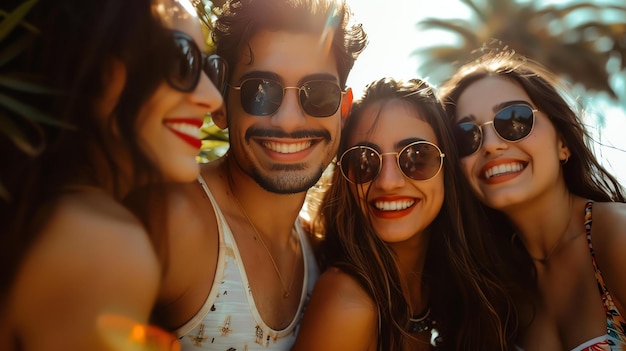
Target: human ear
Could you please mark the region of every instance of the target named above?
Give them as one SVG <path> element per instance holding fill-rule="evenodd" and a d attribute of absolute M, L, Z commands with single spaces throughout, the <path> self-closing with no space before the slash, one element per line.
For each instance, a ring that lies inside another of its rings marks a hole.
<path fill-rule="evenodd" d="M 223 130 L 224 129 L 228 128 L 228 123 L 226 115 L 226 107 L 224 102 L 221 107 L 211 113 L 211 117 L 214 124 Z"/>
<path fill-rule="evenodd" d="M 569 158 L 571 155 L 571 151 L 570 151 L 562 137 L 560 137 L 559 140 L 559 160 L 561 164 L 564 164 L 568 162 Z"/>
<path fill-rule="evenodd" d="M 116 58 L 112 58 L 106 62 L 103 74 L 104 93 L 99 98 L 95 105 L 96 112 L 100 118 L 108 119 L 108 118 L 113 112 L 119 101 L 121 95 L 126 84 L 127 72 L 125 64 L 120 60 Z"/>

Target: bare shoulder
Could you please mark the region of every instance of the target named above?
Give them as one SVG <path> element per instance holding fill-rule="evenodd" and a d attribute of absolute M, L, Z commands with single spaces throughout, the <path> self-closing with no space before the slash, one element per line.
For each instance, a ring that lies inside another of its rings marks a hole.
<path fill-rule="evenodd" d="M 168 215 L 173 229 L 179 228 L 186 229 L 192 234 L 200 232 L 204 233 L 208 230 L 217 232 L 215 210 L 207 194 L 202 185 L 197 179 L 189 183 L 179 184 L 173 184 L 168 187 L 166 193 L 168 205 Z M 210 164 L 204 164 L 200 167 L 202 173 L 207 173 L 214 172 L 215 165 Z M 175 230 L 180 233 L 183 230 Z"/>
<path fill-rule="evenodd" d="M 592 219 L 592 235 L 594 247 L 598 244 L 604 246 L 611 243 L 615 240 L 622 242 L 622 240 L 626 240 L 626 203 L 612 202 L 597 202 L 593 204 Z"/>
<path fill-rule="evenodd" d="M 214 208 L 207 194 L 198 179 L 188 183 L 168 185 L 165 192 L 167 205 L 168 229 L 168 234 L 172 251 L 175 256 L 180 249 L 184 251 L 203 244 L 207 237 L 217 240 L 217 234 L 218 228 Z M 206 168 L 203 164 L 201 169 Z"/>
<path fill-rule="evenodd" d="M 151 264 L 156 263 L 155 256 L 150 240 L 144 226 L 134 215 L 131 211 L 107 195 L 95 193 L 65 195 L 59 202 L 57 208 L 52 213 L 47 225 L 43 227 L 42 239 L 40 243 L 45 252 L 57 253 L 56 249 L 72 258 L 83 258 L 85 263 L 100 263 L 100 260 L 117 261 L 111 258 L 140 259 L 151 259 Z M 111 249 L 118 254 L 112 257 L 99 255 L 94 257 L 90 254 L 101 252 L 108 254 Z M 123 257 L 126 253 L 131 257 Z"/>
<path fill-rule="evenodd" d="M 213 206 L 199 183 L 195 181 L 191 183 L 171 185 L 167 189 L 166 193 L 168 225 L 168 234 L 171 240 L 175 243 L 193 242 L 203 238 L 208 231 L 217 231 L 215 216 Z"/>
<path fill-rule="evenodd" d="M 378 313 L 374 302 L 358 281 L 350 275 L 337 268 L 330 268 L 320 276 L 314 288 L 313 293 L 301 325 L 296 343 L 293 350 L 317 350 L 321 349 L 362 350 L 375 349 L 377 339 Z"/>
<path fill-rule="evenodd" d="M 172 185 L 167 188 L 166 197 L 168 252 L 167 266 L 159 294 L 154 317 L 163 325 L 172 329 L 179 327 L 196 313 L 210 292 L 217 266 L 219 247 L 219 230 L 214 208 L 198 180 L 190 183 Z"/>
<path fill-rule="evenodd" d="M 353 307 L 359 309 L 376 311 L 375 305 L 369 294 L 365 291 L 361 284 L 351 275 L 335 267 L 331 267 L 320 276 L 314 288 L 314 294 L 317 294 L 326 300 L 328 299 L 346 307 Z"/>
<path fill-rule="evenodd" d="M 149 238 L 143 226 L 126 208 L 103 193 L 82 193 L 64 196 L 59 202 L 22 265 L 11 293 L 11 310 L 19 337 L 28 349 L 100 349 L 97 319 L 106 315 L 122 315 L 142 323 L 147 322 L 151 307 L 155 300 L 160 278 L 160 267 Z"/>
<path fill-rule="evenodd" d="M 611 293 L 622 314 L 626 313 L 626 203 L 604 202 L 597 202 L 593 204 L 592 220 L 592 232 L 591 236 L 596 260 L 604 278 L 605 282 Z"/>

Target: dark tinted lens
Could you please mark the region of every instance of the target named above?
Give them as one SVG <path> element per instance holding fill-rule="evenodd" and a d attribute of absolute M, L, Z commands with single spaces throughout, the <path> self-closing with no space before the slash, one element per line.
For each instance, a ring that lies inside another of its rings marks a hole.
<path fill-rule="evenodd" d="M 274 114 L 280 106 L 283 96 L 283 88 L 279 83 L 270 80 L 258 78 L 254 78 L 243 81 L 240 88 L 241 92 L 240 96 L 242 106 L 245 112 L 252 115 L 261 116 L 266 116 Z"/>
<path fill-rule="evenodd" d="M 378 153 L 374 150 L 368 147 L 356 147 L 345 152 L 340 159 L 340 165 L 343 175 L 350 181 L 354 183 L 359 184 L 370 182 L 377 176 L 380 169 L 380 158 Z"/>
<path fill-rule="evenodd" d="M 400 168 L 407 177 L 416 180 L 428 180 L 435 176 L 439 171 L 442 164 L 441 153 L 435 146 L 427 143 L 414 143 L 406 146 L 398 155 L 398 160 Z"/>
<path fill-rule="evenodd" d="M 338 85 L 332 82 L 326 81 L 309 81 L 303 85 L 300 91 L 300 102 L 303 109 L 308 115 L 315 117 L 327 117 L 333 115 L 338 109 L 341 102 L 341 91 Z"/>
<path fill-rule="evenodd" d="M 189 39 L 182 35 L 175 35 L 175 42 L 178 49 L 174 58 L 168 80 L 172 87 L 185 92 L 194 90 L 199 80 L 200 74 L 200 69 L 202 66 L 202 55 L 197 46 Z"/>
<path fill-rule="evenodd" d="M 464 157 L 472 154 L 480 148 L 482 140 L 482 136 L 481 131 L 479 126 L 473 123 L 459 123 L 454 129 L 454 135 L 460 157 Z"/>
<path fill-rule="evenodd" d="M 204 69 L 205 72 L 217 89 L 223 95 L 225 95 L 227 68 L 226 60 L 217 55 L 211 55 L 206 59 Z"/>
<path fill-rule="evenodd" d="M 494 122 L 494 127 L 502 139 L 514 142 L 514 141 L 518 141 L 528 136 L 532 129 L 533 123 L 533 110 L 528 106 L 520 105 L 518 106 L 509 106 L 500 111 L 495 115 Z"/>

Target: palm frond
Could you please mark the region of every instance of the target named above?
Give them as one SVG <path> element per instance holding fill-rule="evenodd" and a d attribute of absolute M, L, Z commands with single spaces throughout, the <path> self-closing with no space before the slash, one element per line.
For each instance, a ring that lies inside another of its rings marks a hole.
<path fill-rule="evenodd" d="M 28 123 L 29 128 L 17 125 L 14 120 L 10 118 L 0 110 L 0 128 L 8 139 L 20 150 L 28 156 L 35 156 L 41 152 L 45 147 L 46 143 L 43 131 L 37 123 L 30 122 L 26 119 L 24 122 Z"/>
<path fill-rule="evenodd" d="M 57 94 L 54 92 L 38 84 L 36 77 L 20 74 L 11 65 L 29 46 L 32 42 L 33 38 L 39 34 L 38 29 L 24 19 L 36 4 L 38 0 L 26 0 L 9 12 L 4 9 L 0 9 L 0 67 L 1 71 L 0 78 L 0 137 L 6 139 L 27 157 L 35 157 L 45 149 L 46 140 L 41 123 L 66 128 L 72 128 L 65 123 L 55 119 L 39 110 L 28 98 L 34 94 L 38 95 Z M 11 195 L 0 179 L 0 199 L 11 201 Z"/>
<path fill-rule="evenodd" d="M 31 9 L 37 2 L 37 0 L 27 0 L 18 6 L 13 12 L 9 13 L 3 12 L 4 20 L 0 24 L 0 42 L 4 40 L 14 29 L 17 26 L 23 23 L 24 17 L 29 13 Z M 26 28 L 28 28 L 28 24 L 26 24 Z M 33 28 L 32 26 L 29 28 Z"/>
<path fill-rule="evenodd" d="M 34 94 L 51 95 L 58 95 L 59 92 L 29 81 L 24 75 L 12 73 L 7 74 L 0 74 L 0 86 L 11 90 Z"/>
<path fill-rule="evenodd" d="M 524 55 L 541 62 L 554 72 L 571 80 L 583 84 L 588 90 L 606 92 L 614 99 L 618 97 L 610 83 L 606 64 L 611 60 L 619 60 L 619 67 L 623 72 L 626 67 L 626 5 L 600 5 L 589 2 L 547 6 L 538 8 L 535 0 L 528 2 L 521 2 L 504 0 L 488 0 L 480 2 L 476 0 L 458 0 L 471 9 L 478 19 L 462 19 L 444 20 L 433 18 L 428 18 L 418 22 L 418 26 L 427 29 L 442 30 L 456 35 L 462 44 L 449 44 L 447 50 L 444 45 L 439 44 L 415 51 L 430 59 L 420 63 L 418 71 L 429 73 L 438 65 L 450 65 L 470 59 L 472 50 L 480 47 L 481 43 L 494 38 Z M 442 75 L 439 80 L 448 78 Z"/>

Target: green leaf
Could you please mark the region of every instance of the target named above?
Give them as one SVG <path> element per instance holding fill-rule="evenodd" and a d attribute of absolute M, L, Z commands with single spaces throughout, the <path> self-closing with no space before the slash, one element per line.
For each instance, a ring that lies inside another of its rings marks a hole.
<path fill-rule="evenodd" d="M 0 66 L 4 66 L 8 62 L 10 61 L 18 55 L 30 45 L 33 34 L 31 33 L 26 33 L 16 39 L 11 43 L 7 45 L 2 45 L 6 47 L 0 52 Z"/>
<path fill-rule="evenodd" d="M 45 114 L 33 107 L 23 103 L 11 97 L 4 94 L 0 94 L 0 106 L 3 106 L 12 111 L 32 121 L 36 121 L 47 124 L 71 129 L 75 128 L 71 125 L 51 118 Z"/>
<path fill-rule="evenodd" d="M 35 83 L 24 81 L 24 80 L 7 75 L 0 75 L 0 86 L 3 86 L 12 90 L 25 92 L 35 94 L 57 94 L 58 92 Z"/>
<path fill-rule="evenodd" d="M 0 130 L 12 141 L 15 146 L 29 156 L 35 156 L 42 152 L 45 147 L 45 138 L 40 126 L 36 123 L 30 122 L 32 128 L 38 136 L 40 140 L 38 145 L 28 140 L 28 138 L 21 128 L 17 125 L 8 117 L 0 112 Z"/>
<path fill-rule="evenodd" d="M 4 40 L 5 37 L 12 32 L 12 31 L 17 25 L 21 23 L 23 19 L 31 9 L 37 2 L 37 0 L 27 0 L 20 5 L 11 13 L 0 23 L 0 41 Z"/>

